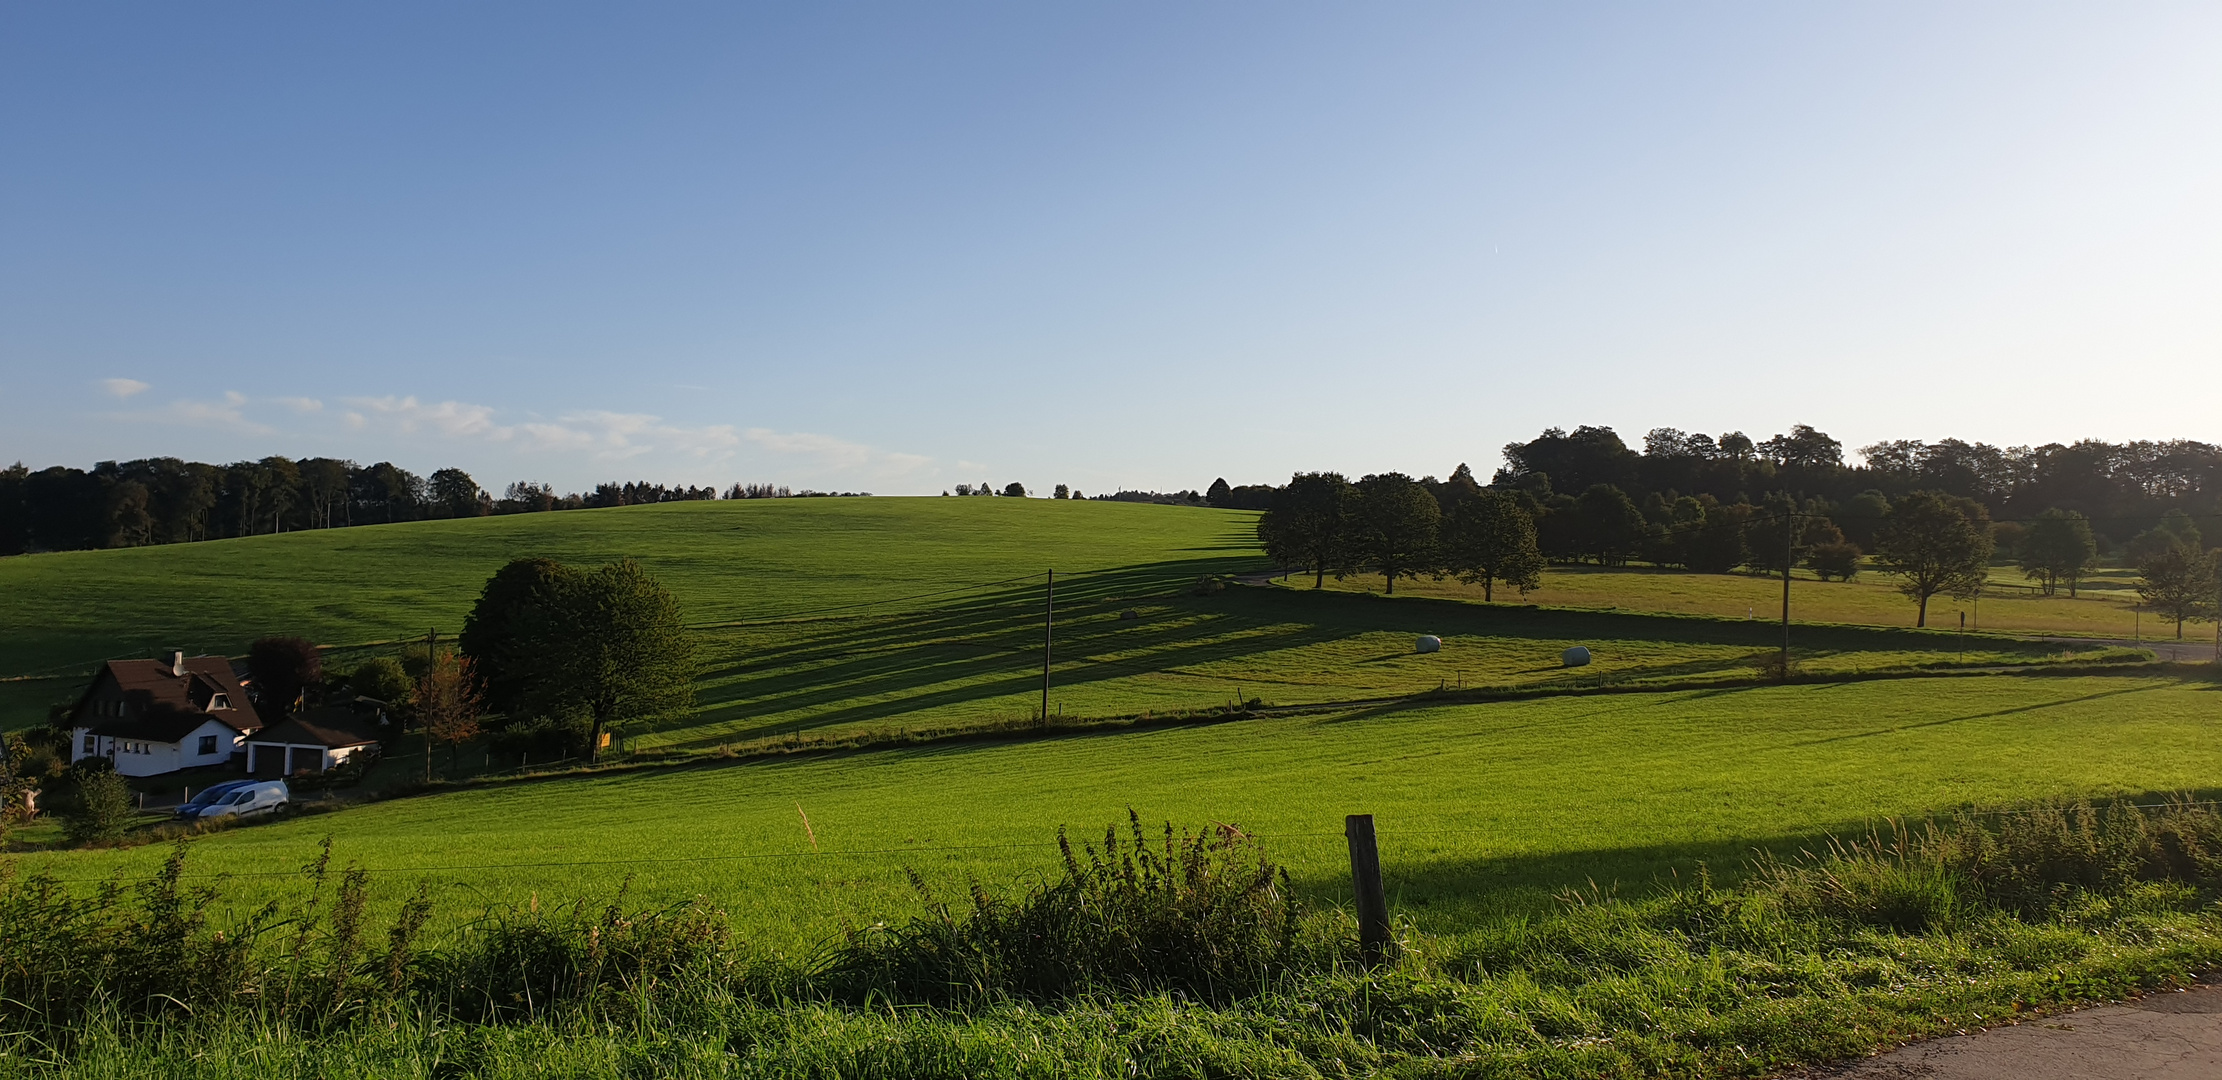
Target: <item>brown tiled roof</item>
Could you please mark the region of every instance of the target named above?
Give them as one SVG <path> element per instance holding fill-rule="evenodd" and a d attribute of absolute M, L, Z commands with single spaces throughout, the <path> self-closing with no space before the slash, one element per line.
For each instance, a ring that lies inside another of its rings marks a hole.
<path fill-rule="evenodd" d="M 106 663 L 105 674 L 116 682 L 128 702 L 129 715 L 122 717 L 87 717 L 82 714 L 102 680 L 97 677 L 78 705 L 76 723 L 102 736 L 174 743 L 212 719 L 243 733 L 252 733 L 262 726 L 229 660 L 215 655 L 186 658 L 182 675 L 173 673 L 169 662 L 153 660 L 111 660 Z M 228 697 L 228 709 L 205 711 L 218 693 Z"/>
<path fill-rule="evenodd" d="M 345 709 L 321 708 L 304 715 L 289 718 L 263 731 L 249 735 L 249 743 L 316 745 L 332 748 L 341 748 L 378 742 L 380 738 L 374 726 Z"/>

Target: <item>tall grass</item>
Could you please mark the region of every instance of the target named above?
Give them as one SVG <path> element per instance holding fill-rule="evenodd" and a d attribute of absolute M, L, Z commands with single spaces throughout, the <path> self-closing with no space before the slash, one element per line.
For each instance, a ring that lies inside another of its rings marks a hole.
<path fill-rule="evenodd" d="M 1177 834 L 1170 823 L 1154 844 L 1130 810 L 1130 839 L 1122 845 L 1117 827 L 1106 828 L 1101 846 L 1075 848 L 1060 829 L 1064 875 L 1013 900 L 993 895 L 975 882 L 962 915 L 937 899 L 914 872 L 913 884 L 927 900 L 927 913 L 900 926 L 879 925 L 854 933 L 834 952 L 819 979 L 822 986 L 849 1000 L 877 994 L 900 1000 L 945 1004 L 1013 996 L 1044 1002 L 1082 993 L 1133 994 L 1170 990 L 1212 1002 L 1256 992 L 1292 965 L 1303 912 L 1284 872 L 1262 856 L 1248 837 L 1231 828 Z"/>
<path fill-rule="evenodd" d="M 418 942 L 408 900 L 375 936 L 359 873 L 333 872 L 328 851 L 305 868 L 301 896 L 237 924 L 213 925 L 209 891 L 183 887 L 184 848 L 151 880 L 71 899 L 49 878 L 0 879 L 0 977 L 6 978 L 0 1076 L 795 1076 L 1759 1076 L 1916 1037 L 2175 982 L 2222 964 L 2221 813 L 2186 801 L 2163 807 L 2052 805 L 1892 828 L 1760 864 L 1733 887 L 1699 874 L 1632 898 L 1595 888 L 1568 894 L 1562 910 L 1447 939 L 1418 934 L 1391 969 L 1354 965 L 1347 918 L 1302 908 L 1257 845 L 1231 830 L 1147 835 L 1136 816 L 1098 845 L 1067 846 L 1063 875 L 1003 897 L 984 887 L 904 923 L 857 931 L 802 967 L 756 956 L 719 912 L 700 905 L 634 910 L 615 900 L 494 910 L 438 944 Z"/>

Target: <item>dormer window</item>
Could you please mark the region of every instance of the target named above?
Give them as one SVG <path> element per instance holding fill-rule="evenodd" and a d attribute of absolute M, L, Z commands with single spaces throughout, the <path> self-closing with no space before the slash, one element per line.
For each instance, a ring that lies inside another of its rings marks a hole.
<path fill-rule="evenodd" d="M 218 693 L 213 696 L 208 707 L 208 711 L 217 711 L 228 710 L 232 707 L 229 701 L 228 694 Z"/>

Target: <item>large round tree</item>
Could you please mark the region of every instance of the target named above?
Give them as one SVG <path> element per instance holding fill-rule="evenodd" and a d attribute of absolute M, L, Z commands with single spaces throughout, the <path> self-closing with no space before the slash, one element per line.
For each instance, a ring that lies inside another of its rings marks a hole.
<path fill-rule="evenodd" d="M 547 601 L 529 606 L 517 616 L 509 662 L 521 685 L 521 703 L 527 710 L 551 717 L 584 713 L 591 722 L 588 746 L 589 758 L 599 758 L 603 733 L 678 711 L 691 703 L 695 667 L 692 643 L 675 597 L 630 559 L 560 580 Z"/>
<path fill-rule="evenodd" d="M 1964 600 L 1981 594 L 1994 548 L 1987 513 L 1978 503 L 1935 492 L 1915 492 L 1898 501 L 1887 514 L 1877 536 L 1877 561 L 1884 570 L 1900 577 L 1899 590 L 1918 604 L 1917 626 L 1926 626 L 1926 606 L 1932 597 L 1941 594 Z"/>

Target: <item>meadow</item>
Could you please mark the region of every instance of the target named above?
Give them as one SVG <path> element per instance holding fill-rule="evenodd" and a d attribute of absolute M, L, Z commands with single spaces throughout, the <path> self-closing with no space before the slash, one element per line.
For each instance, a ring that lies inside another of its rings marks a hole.
<path fill-rule="evenodd" d="M 1202 575 L 1258 566 L 1251 513 L 1156 505 L 975 498 L 825 498 L 699 502 L 337 529 L 122 550 L 49 553 L 0 559 L 0 679 L 0 726 L 17 727 L 43 719 L 46 703 L 69 695 L 103 658 L 147 656 L 164 647 L 239 656 L 255 637 L 291 633 L 331 647 L 455 635 L 486 578 L 509 559 L 535 554 L 584 565 L 636 557 L 679 597 L 691 622 L 703 626 L 926 607 L 1011 579 L 1039 580 L 1044 571 L 1121 570 L 1137 591 L 1162 591 Z"/>
<path fill-rule="evenodd" d="M 629 879 L 633 895 L 662 903 L 699 895 L 731 910 L 749 942 L 804 953 L 842 930 L 917 910 L 906 867 L 953 895 L 971 878 L 1001 887 L 1054 867 L 1059 826 L 1088 837 L 1135 810 L 1150 822 L 1239 825 L 1290 866 L 1302 891 L 1332 903 L 1348 888 L 1340 826 L 1344 813 L 1376 814 L 1396 910 L 1426 932 L 1461 933 L 1590 880 L 1640 890 L 1704 861 L 1731 873 L 1758 846 L 1793 851 L 1829 832 L 1860 832 L 1884 819 L 2032 799 L 2132 795 L 2206 788 L 2222 770 L 2222 689 L 2164 676 L 1943 676 L 1836 684 L 1574 697 L 1435 707 L 1388 708 L 1000 743 L 957 743 L 469 787 L 213 834 L 195 842 L 198 871 L 241 875 L 229 888 L 244 901 L 290 888 L 289 875 L 330 835 L 339 859 L 372 869 L 378 894 L 391 899 L 429 881 L 445 918 L 467 918 L 488 903 L 608 896 Z M 20 864 L 88 882 L 118 870 L 145 872 L 165 854 L 158 847 L 17 855 Z"/>
<path fill-rule="evenodd" d="M 2052 596 L 2041 596 L 2016 568 L 1993 566 L 1990 590 L 1976 602 L 1932 598 L 1928 620 L 1930 629 L 1958 630 L 1960 614 L 1967 614 L 1969 630 L 2011 634 L 2134 640 L 2167 647 L 2176 629 L 2152 612 L 2139 613 L 2135 570 L 2108 568 L 2093 572 L 2072 599 L 2063 588 Z M 1497 600 L 1590 610 L 1617 610 L 1727 618 L 1780 619 L 1781 578 L 1745 573 L 1707 574 L 1649 567 L 1553 566 L 1544 571 L 1542 587 L 1523 596 L 1500 588 Z M 1869 569 L 1850 581 L 1822 581 L 1803 569 L 1793 573 L 1792 618 L 1801 621 L 1912 628 L 1916 620 L 1916 605 L 1898 591 L 1894 577 Z M 1483 589 L 1454 580 L 1421 579 L 1399 582 L 1397 594 L 1480 601 Z M 1325 582 L 1328 590 L 1382 592 L 1379 575 L 1355 575 Z M 2202 632 L 2211 653 L 2212 627 L 2189 624 L 2184 659 L 2193 659 Z M 1311 580 L 1291 580 L 1290 585 L 1310 587 Z"/>
<path fill-rule="evenodd" d="M 911 730 L 1026 718 L 1040 708 L 1044 568 L 1058 566 L 1051 710 L 1069 716 L 1115 716 L 1207 708 L 1254 698 L 1280 706 L 1366 700 L 1457 687 L 1541 687 L 1598 680 L 1664 682 L 1751 673 L 1773 657 L 1780 629 L 1764 617 L 1639 618 L 1634 612 L 1674 609 L 1674 591 L 1771 585 L 1733 576 L 1554 570 L 1546 580 L 1567 593 L 1627 588 L 1618 612 L 1544 606 L 1466 603 L 1456 584 L 1426 582 L 1394 602 L 1354 595 L 1364 578 L 1311 597 L 1298 579 L 1193 596 L 1198 577 L 1267 570 L 1245 512 L 1133 504 L 955 499 L 802 499 L 691 503 L 311 532 L 155 548 L 46 555 L 0 560 L 0 684 L 0 727 L 28 727 L 82 685 L 98 656 L 147 655 L 165 645 L 236 654 L 257 635 L 298 633 L 328 646 L 327 665 L 341 672 L 372 654 L 420 647 L 427 629 L 452 637 L 487 574 L 509 558 L 536 553 L 582 563 L 637 557 L 675 592 L 698 633 L 703 672 L 695 709 L 629 735 L 635 748 L 699 748 L 760 738 L 866 730 Z M 1796 660 L 1812 673 L 1955 664 L 2022 664 L 2063 658 L 2061 648 L 1997 636 L 1804 624 L 1793 637 Z M 1558 653 L 1576 643 L 1591 648 L 1597 662 L 1575 672 L 1559 666 Z M 1443 653 L 1414 655 L 1417 634 L 1442 635 Z M 1872 612 L 1799 609 L 1802 621 Z"/>
<path fill-rule="evenodd" d="M 539 1012 L 529 1024 L 457 1025 L 426 1012 L 310 1038 L 278 1016 L 134 1028 L 117 1016 L 68 1033 L 70 1053 L 41 1066 L 44 1043 L 0 1044 L 0 1076 L 225 1075 L 240 1060 L 346 1075 L 1145 1075 L 1312 1076 L 1459 1068 L 1593 1075 L 1754 1075 L 1964 1023 L 2034 995 L 2069 1000 L 2162 982 L 2222 957 L 2222 932 L 2195 890 L 2130 895 L 2069 933 L 2000 914 L 1907 927 L 1781 906 L 1802 887 L 1754 862 L 1940 814 L 2042 801 L 2211 795 L 2222 764 L 2222 687 L 2188 666 L 2141 665 L 2123 649 L 1902 625 L 1909 606 L 1879 581 L 1798 584 L 1793 656 L 1806 682 L 1763 682 L 1782 630 L 1766 616 L 1779 581 L 1637 570 L 1554 569 L 1532 601 L 1483 604 L 1457 583 L 1414 582 L 1385 598 L 1354 577 L 1323 590 L 1265 577 L 1247 514 L 1194 508 L 985 499 L 825 499 L 686 504 L 294 534 L 175 547 L 0 559 L 0 671 L 9 724 L 32 723 L 101 656 L 142 655 L 156 644 L 235 653 L 263 633 L 301 633 L 328 644 L 334 669 L 453 633 L 486 575 L 510 557 L 638 558 L 681 598 L 703 660 L 693 709 L 638 731 L 612 767 L 416 786 L 413 738 L 365 786 L 318 810 L 195 837 L 184 885 L 220 889 L 213 925 L 304 895 L 303 870 L 328 838 L 336 866 L 364 869 L 372 935 L 420 889 L 432 904 L 428 946 L 460 958 L 494 921 L 621 903 L 645 913 L 716 908 L 735 952 L 659 1008 L 645 991 L 622 1013 Z M 934 914 L 928 900 L 1007 895 L 1060 877 L 1059 832 L 1092 839 L 1127 817 L 1248 839 L 1287 870 L 1315 949 L 1338 955 L 1351 900 L 1343 815 L 1372 813 L 1405 958 L 1388 973 L 1312 963 L 1261 996 L 1211 1004 L 1146 993 L 936 1009 L 863 1007 L 792 989 L 862 930 Z M 154 873 L 169 849 L 148 845 L 11 853 L 5 866 L 87 892 Z M 1051 725 L 1028 723 L 1041 695 L 1043 569 L 1058 567 Z M 2119 606 L 2099 598 L 2028 601 L 2031 612 Z M 1596 662 L 1567 669 L 1557 657 L 1576 643 Z M 1415 653 L 1417 634 L 1441 635 L 1441 652 Z M 1323 1000 L 1355 1023 L 1320 1023 Z"/>

